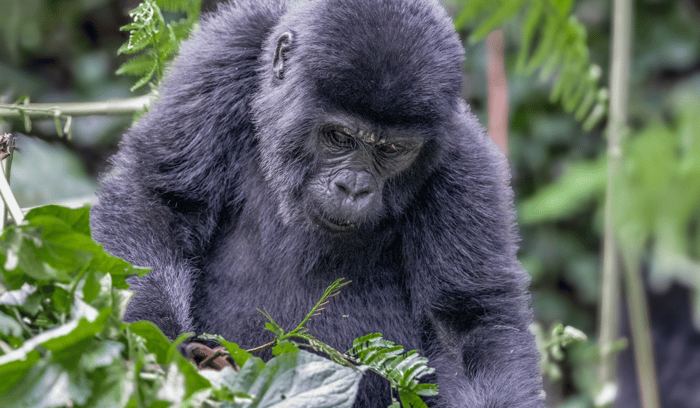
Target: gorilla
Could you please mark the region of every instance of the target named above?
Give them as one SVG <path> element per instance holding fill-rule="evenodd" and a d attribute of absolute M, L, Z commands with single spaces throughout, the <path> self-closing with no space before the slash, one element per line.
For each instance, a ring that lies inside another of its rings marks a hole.
<path fill-rule="evenodd" d="M 440 394 L 426 402 L 432 407 L 543 407 L 542 388 L 534 339 L 528 329 L 532 317 L 526 288 L 528 280 L 516 257 L 517 235 L 506 161 L 461 98 L 463 48 L 444 9 L 434 0 L 238 0 L 205 17 L 200 30 L 184 43 L 150 111 L 129 130 L 100 185 L 99 201 L 90 215 L 94 237 L 112 253 L 138 265 L 153 267 L 146 276 L 129 280 L 136 293 L 127 310 L 126 321 L 150 320 L 171 338 L 188 331 L 218 333 L 248 349 L 270 341 L 272 334 L 263 329 L 266 319 L 258 310 L 267 310 L 283 328 L 295 327 L 333 281 L 340 277 L 353 281 L 306 326 L 317 338 L 344 352 L 355 338 L 374 331 L 429 358 Z M 391 403 L 388 383 L 369 374 L 361 382 L 355 407 L 385 407 Z"/>

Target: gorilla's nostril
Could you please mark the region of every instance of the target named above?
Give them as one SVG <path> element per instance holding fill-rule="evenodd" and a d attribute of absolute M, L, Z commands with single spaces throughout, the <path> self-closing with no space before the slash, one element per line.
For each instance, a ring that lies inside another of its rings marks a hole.
<path fill-rule="evenodd" d="M 366 189 L 361 189 L 357 191 L 353 194 L 349 194 L 352 199 L 359 199 L 364 198 L 368 196 L 372 193 L 372 190 L 368 188 L 364 188 Z"/>
<path fill-rule="evenodd" d="M 338 189 L 341 192 L 346 195 L 352 195 L 350 187 L 345 183 L 340 181 L 336 181 L 335 184 Z"/>

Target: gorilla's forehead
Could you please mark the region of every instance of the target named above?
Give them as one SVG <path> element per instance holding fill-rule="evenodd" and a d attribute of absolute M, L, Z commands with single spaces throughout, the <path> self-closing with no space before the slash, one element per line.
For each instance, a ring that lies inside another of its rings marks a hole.
<path fill-rule="evenodd" d="M 303 65 L 304 74 L 322 99 L 337 108 L 346 109 L 379 122 L 388 124 L 432 121 L 437 114 L 451 111 L 460 93 L 462 77 L 460 67 L 463 56 L 463 50 L 450 20 L 439 4 L 430 0 L 322 0 L 315 3 L 318 7 L 310 21 L 300 22 L 295 29 L 298 34 L 298 59 Z"/>

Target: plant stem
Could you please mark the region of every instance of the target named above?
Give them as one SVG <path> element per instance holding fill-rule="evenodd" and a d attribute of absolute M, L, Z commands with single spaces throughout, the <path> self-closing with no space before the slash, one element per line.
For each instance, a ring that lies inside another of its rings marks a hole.
<path fill-rule="evenodd" d="M 151 95 L 147 94 L 142 96 L 130 98 L 106 101 L 92 102 L 39 103 L 19 104 L 0 104 L 0 117 L 11 118 L 20 118 L 20 109 L 27 116 L 38 119 L 51 119 L 56 116 L 57 110 L 60 115 L 77 116 L 106 115 L 112 115 L 133 114 L 147 107 L 150 103 Z"/>
<path fill-rule="evenodd" d="M 632 334 L 634 354 L 638 378 L 638 384 L 643 408 L 660 408 L 657 386 L 655 364 L 644 286 L 640 265 L 640 257 L 628 254 L 623 254 L 625 269 L 625 286 L 627 297 L 628 311 L 630 318 L 630 329 Z"/>
<path fill-rule="evenodd" d="M 629 66 L 631 59 L 631 32 L 633 13 L 631 0 L 613 0 L 613 8 L 610 89 L 610 113 L 608 130 L 607 165 L 607 187 L 604 211 L 605 222 L 599 344 L 602 350 L 602 356 L 598 374 L 601 387 L 615 382 L 615 356 L 610 353 L 611 346 L 618 336 L 618 330 L 620 306 L 620 288 L 619 257 L 615 239 L 616 234 L 614 222 L 616 218 L 614 203 L 619 202 L 618 187 L 622 169 L 622 143 L 626 133 L 629 81 Z M 638 261 L 639 257 L 630 257 L 628 253 L 625 259 L 625 279 L 636 363 L 641 398 L 644 408 L 659 408 L 653 353 L 649 336 L 650 332 L 645 300 L 643 283 Z"/>
<path fill-rule="evenodd" d="M 620 286 L 619 257 L 615 242 L 614 209 L 613 203 L 617 201 L 618 181 L 622 167 L 622 156 L 621 145 L 627 118 L 628 83 L 629 71 L 628 63 L 630 52 L 629 42 L 631 19 L 631 14 L 629 0 L 614 0 L 613 9 L 611 63 L 610 86 L 611 91 L 609 120 L 607 132 L 607 181 L 604 208 L 604 231 L 601 299 L 599 331 L 599 342 L 602 352 L 598 375 L 600 386 L 615 382 L 616 358 L 610 351 L 612 345 L 618 338 L 620 303 Z"/>

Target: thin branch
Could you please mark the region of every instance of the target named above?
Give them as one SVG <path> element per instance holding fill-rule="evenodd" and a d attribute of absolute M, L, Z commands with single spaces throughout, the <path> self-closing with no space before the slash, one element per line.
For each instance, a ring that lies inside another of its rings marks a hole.
<path fill-rule="evenodd" d="M 508 131 L 509 109 L 507 75 L 506 77 L 504 54 L 505 43 L 503 30 L 497 30 L 490 32 L 486 39 L 487 61 L 488 105 L 488 114 L 489 120 L 488 131 L 493 140 L 501 149 L 506 157 L 508 154 Z"/>
<path fill-rule="evenodd" d="M 89 102 L 42 103 L 16 104 L 0 104 L 0 117 L 9 118 L 21 118 L 20 110 L 26 115 L 34 119 L 51 119 L 59 115 L 78 116 L 107 115 L 115 115 L 132 114 L 140 111 L 147 107 L 150 103 L 152 95 L 148 94 L 142 96 L 130 98 L 105 101 Z"/>

